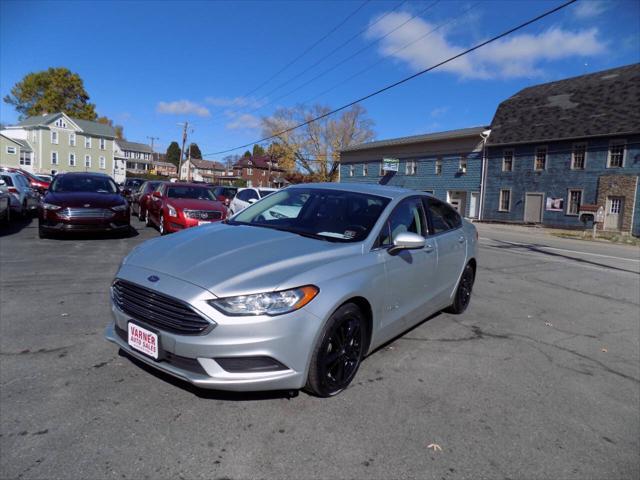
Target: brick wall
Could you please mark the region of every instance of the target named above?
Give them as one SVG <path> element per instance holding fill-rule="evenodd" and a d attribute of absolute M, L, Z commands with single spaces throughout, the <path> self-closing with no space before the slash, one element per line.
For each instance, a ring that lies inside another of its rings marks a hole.
<path fill-rule="evenodd" d="M 607 175 L 599 177 L 599 184 L 597 196 L 597 204 L 607 208 L 607 197 L 612 196 L 621 197 L 624 199 L 623 206 L 623 216 L 621 230 L 623 232 L 630 232 L 633 224 L 634 202 L 636 198 L 636 191 L 638 180 L 638 176 L 626 175 Z M 601 227 L 605 227 L 602 223 Z"/>

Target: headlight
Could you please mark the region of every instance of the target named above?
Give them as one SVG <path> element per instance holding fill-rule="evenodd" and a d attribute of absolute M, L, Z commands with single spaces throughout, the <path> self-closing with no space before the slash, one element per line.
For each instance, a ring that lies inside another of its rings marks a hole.
<path fill-rule="evenodd" d="M 169 216 L 173 217 L 177 217 L 177 215 L 176 211 L 174 207 L 170 205 L 168 205 L 167 208 L 168 208 Z"/>
<path fill-rule="evenodd" d="M 42 206 L 45 210 L 49 210 L 53 211 L 61 209 L 62 207 L 58 205 L 42 202 Z"/>
<path fill-rule="evenodd" d="M 257 294 L 223 298 L 207 301 L 210 305 L 227 315 L 234 316 L 261 315 L 279 315 L 300 309 L 307 304 L 318 294 L 319 290 L 316 286 L 309 285 L 301 287 L 277 292 L 268 292 Z"/>
<path fill-rule="evenodd" d="M 111 207 L 112 210 L 117 212 L 124 211 L 128 208 L 127 204 L 123 204 L 117 206 Z"/>

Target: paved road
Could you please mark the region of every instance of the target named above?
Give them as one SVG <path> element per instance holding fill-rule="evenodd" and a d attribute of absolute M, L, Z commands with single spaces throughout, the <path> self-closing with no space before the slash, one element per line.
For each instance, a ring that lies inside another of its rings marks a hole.
<path fill-rule="evenodd" d="M 321 400 L 302 393 L 292 400 L 280 395 L 234 395 L 199 391 L 150 372 L 122 357 L 101 337 L 109 316 L 108 286 L 121 258 L 135 245 L 158 234 L 140 226 L 139 236 L 127 239 L 38 240 L 35 225 L 28 224 L 0 239 L 0 478 L 119 479 L 124 478 L 282 478 L 587 479 L 631 479 L 640 476 L 639 438 L 640 370 L 639 337 L 640 277 L 637 273 L 637 252 L 523 234 L 518 230 L 481 225 L 482 249 L 477 285 L 470 309 L 463 316 L 436 315 L 366 359 L 352 387 L 336 398 Z M 435 443 L 443 449 L 437 453 L 427 447 Z M 626 261 L 596 256 L 609 253 Z"/>

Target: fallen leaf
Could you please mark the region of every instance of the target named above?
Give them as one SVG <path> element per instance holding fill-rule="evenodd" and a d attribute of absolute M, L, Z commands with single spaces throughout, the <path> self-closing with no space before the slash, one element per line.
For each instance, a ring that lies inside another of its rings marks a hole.
<path fill-rule="evenodd" d="M 607 347 L 602 347 L 601 350 L 601 352 L 607 353 L 608 351 Z"/>
<path fill-rule="evenodd" d="M 62 313 L 61 316 L 63 317 L 67 317 L 70 315 L 67 313 Z"/>
<path fill-rule="evenodd" d="M 442 451 L 442 447 L 439 444 L 433 443 L 427 446 L 428 449 L 432 449 L 435 452 Z"/>
<path fill-rule="evenodd" d="M 545 326 L 547 326 L 552 327 L 553 325 L 549 322 L 545 322 Z"/>

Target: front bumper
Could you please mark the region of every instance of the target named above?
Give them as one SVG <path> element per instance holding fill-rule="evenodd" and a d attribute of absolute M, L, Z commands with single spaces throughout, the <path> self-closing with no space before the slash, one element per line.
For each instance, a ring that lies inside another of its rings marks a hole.
<path fill-rule="evenodd" d="M 186 229 L 217 222 L 224 220 L 227 217 L 223 216 L 222 218 L 214 220 L 208 221 L 200 221 L 196 219 L 189 218 L 183 217 L 165 217 L 165 229 L 167 233 L 174 233 Z"/>
<path fill-rule="evenodd" d="M 153 289 L 187 302 L 216 326 L 201 335 L 180 335 L 156 328 L 161 352 L 160 359 L 156 360 L 132 348 L 127 341 L 128 322 L 132 321 L 144 328 L 149 326 L 131 317 L 112 304 L 113 321 L 105 331 L 106 339 L 116 344 L 131 356 L 161 371 L 202 388 L 235 391 L 254 391 L 300 389 L 306 382 L 308 365 L 316 336 L 322 325 L 322 320 L 304 309 L 284 315 L 273 317 L 264 316 L 246 317 L 227 317 L 208 305 L 205 300 L 215 298 L 211 293 L 192 284 L 163 274 L 160 281 L 153 285 Z M 282 369 L 275 371 L 226 371 L 215 358 L 245 359 L 249 357 L 268 357 L 282 364 Z M 117 277 L 144 286 L 150 285 L 146 278 L 153 272 L 142 268 L 124 265 Z"/>
<path fill-rule="evenodd" d="M 130 229 L 130 215 L 128 211 L 116 213 L 109 218 L 102 219 L 77 217 L 72 219 L 58 215 L 54 212 L 40 210 L 40 219 L 39 226 L 44 230 L 55 232 L 111 232 L 124 231 Z"/>

